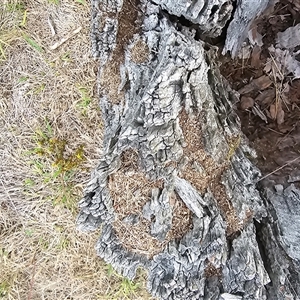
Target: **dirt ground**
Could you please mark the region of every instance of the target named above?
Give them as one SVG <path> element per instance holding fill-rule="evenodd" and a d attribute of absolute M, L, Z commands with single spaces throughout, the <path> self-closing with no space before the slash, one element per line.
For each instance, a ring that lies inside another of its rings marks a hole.
<path fill-rule="evenodd" d="M 131 282 L 115 273 L 112 268 L 96 257 L 94 246 L 99 235 L 99 230 L 93 234 L 84 234 L 76 231 L 75 222 L 77 211 L 77 203 L 81 196 L 85 183 L 89 180 L 91 169 L 95 167 L 99 159 L 102 142 L 102 125 L 101 114 L 95 92 L 95 84 L 97 73 L 97 63 L 91 58 L 89 37 L 90 27 L 90 4 L 85 0 L 2 0 L 0 4 L 0 190 L 0 299 L 43 299 L 151 299 L 145 288 L 144 274 L 139 275 L 135 282 Z"/>
<path fill-rule="evenodd" d="M 275 5 L 274 9 L 270 10 L 255 23 L 253 27 L 254 37 L 257 41 L 262 36 L 262 43 L 251 47 L 250 55 L 242 55 L 233 61 L 229 56 L 221 57 L 221 72 L 229 82 L 234 90 L 240 93 L 240 101 L 237 105 L 237 112 L 241 120 L 242 129 L 248 138 L 252 147 L 257 151 L 257 158 L 255 162 L 262 172 L 263 176 L 277 183 L 285 185 L 290 181 L 299 186 L 300 176 L 300 88 L 300 79 L 285 68 L 284 64 L 278 64 L 276 60 L 276 52 L 272 51 L 272 46 L 276 46 L 278 33 L 283 32 L 287 29 L 300 23 L 300 7 L 297 1 L 282 0 Z"/>

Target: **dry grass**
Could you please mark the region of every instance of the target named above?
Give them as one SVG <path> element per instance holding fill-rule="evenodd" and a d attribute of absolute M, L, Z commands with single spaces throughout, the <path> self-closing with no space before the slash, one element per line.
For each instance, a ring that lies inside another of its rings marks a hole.
<path fill-rule="evenodd" d="M 97 98 L 94 94 L 97 64 L 91 60 L 89 36 L 89 3 L 70 0 L 3 0 L 0 5 L 0 146 L 0 299 L 151 299 L 143 287 L 145 282 L 141 279 L 141 287 L 128 292 L 122 289 L 124 279 L 113 274 L 109 275 L 109 267 L 96 257 L 94 247 L 99 232 L 87 235 L 77 232 L 74 225 L 78 199 L 82 196 L 82 189 L 89 177 L 90 171 L 98 162 L 102 140 L 102 122 Z M 55 50 L 50 50 L 51 46 L 67 36 L 80 26 L 81 30 Z M 48 20 L 49 16 L 53 21 L 56 34 L 52 36 Z"/>
<path fill-rule="evenodd" d="M 110 176 L 109 185 L 111 196 L 112 194 L 114 208 L 116 212 L 116 220 L 113 225 L 118 237 L 122 241 L 122 245 L 130 251 L 144 255 L 149 258 L 162 251 L 169 241 L 182 237 L 191 227 L 191 212 L 184 204 L 181 199 L 174 194 L 170 196 L 170 203 L 173 208 L 172 226 L 166 237 L 166 239 L 162 242 L 151 236 L 150 231 L 151 222 L 142 217 L 142 210 L 147 201 L 151 201 L 151 192 L 154 188 L 163 189 L 163 180 L 152 181 L 146 178 L 144 173 L 138 169 L 138 154 L 132 149 L 128 149 L 122 155 L 122 167 L 115 173 Z M 139 216 L 139 222 L 134 225 L 130 225 L 121 221 L 130 214 L 134 214 Z"/>
<path fill-rule="evenodd" d="M 205 276 L 206 278 L 213 277 L 217 276 L 218 277 L 222 278 L 222 272 L 221 268 L 216 268 L 213 263 L 212 263 L 208 261 L 209 262 L 206 262 L 205 272 Z"/>
<path fill-rule="evenodd" d="M 228 158 L 222 164 L 218 164 L 213 158 L 208 155 L 203 144 L 201 129 L 201 121 L 200 116 L 189 117 L 185 111 L 182 111 L 180 117 L 180 125 L 183 132 L 184 138 L 186 144 L 184 148 L 184 157 L 188 159 L 186 164 L 181 172 L 184 179 L 192 183 L 192 184 L 200 193 L 204 193 L 209 188 L 213 194 L 216 200 L 222 214 L 227 224 L 227 235 L 230 236 L 236 232 L 241 230 L 242 223 L 239 219 L 231 202 L 227 197 L 225 188 L 221 181 L 221 176 L 228 166 Z M 230 148 L 227 158 L 232 154 Z"/>
<path fill-rule="evenodd" d="M 131 60 L 138 64 L 143 63 L 148 60 L 149 56 L 149 49 L 148 45 L 143 41 L 144 40 L 138 39 L 134 44 L 131 50 Z"/>

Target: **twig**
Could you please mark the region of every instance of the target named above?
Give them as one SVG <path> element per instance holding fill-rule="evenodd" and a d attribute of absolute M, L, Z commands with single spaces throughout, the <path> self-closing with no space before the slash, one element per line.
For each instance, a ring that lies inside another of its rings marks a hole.
<path fill-rule="evenodd" d="M 280 11 L 285 9 L 288 5 L 288 4 L 274 11 L 273 14 L 274 16 L 279 13 L 277 12 L 281 12 Z M 288 13 L 287 15 L 289 15 Z"/>
<path fill-rule="evenodd" d="M 273 132 L 280 135 L 284 135 L 284 134 L 275 130 L 271 128 L 265 127 L 266 126 L 262 127 L 265 129 Z"/>
<path fill-rule="evenodd" d="M 55 26 L 54 21 L 53 21 L 51 16 L 49 14 L 48 18 L 48 22 L 52 36 L 55 36 L 56 34 Z"/>
<path fill-rule="evenodd" d="M 279 68 L 275 60 L 273 55 L 270 53 L 269 53 L 274 65 L 275 65 L 276 68 L 281 77 L 281 79 L 285 77 L 284 76 L 280 69 Z M 272 68 L 273 74 L 274 77 L 274 73 L 275 74 L 273 69 Z M 276 83 L 276 80 L 275 81 Z"/>
<path fill-rule="evenodd" d="M 294 124 L 292 128 L 286 135 L 283 136 L 285 137 L 283 137 L 277 141 L 275 147 L 276 147 L 283 141 L 287 138 L 296 127 Z"/>
<path fill-rule="evenodd" d="M 287 163 L 280 167 L 268 174 L 259 179 L 256 183 L 257 183 L 268 177 L 273 174 L 287 166 L 292 163 L 298 160 L 299 158 L 300 160 L 300 156 L 288 162 Z"/>
<path fill-rule="evenodd" d="M 272 67 L 272 71 L 274 80 L 275 92 L 275 119 L 277 118 L 278 112 L 278 101 L 279 103 L 278 98 L 279 98 L 278 95 L 278 89 L 276 77 L 276 73 L 275 75 L 273 64 Z M 272 58 L 273 60 L 273 57 Z"/>
<path fill-rule="evenodd" d="M 299 297 L 297 293 L 291 283 L 288 277 L 286 277 L 286 278 L 289 283 L 291 289 L 293 293 L 294 291 L 294 295 L 296 296 L 296 299 L 300 299 L 297 297 Z"/>
<path fill-rule="evenodd" d="M 50 48 L 50 50 L 54 50 L 61 46 L 63 44 L 68 40 L 77 34 L 81 31 L 82 27 L 81 26 L 79 27 L 68 35 L 60 40 L 60 41 L 57 42 L 48 48 Z"/>

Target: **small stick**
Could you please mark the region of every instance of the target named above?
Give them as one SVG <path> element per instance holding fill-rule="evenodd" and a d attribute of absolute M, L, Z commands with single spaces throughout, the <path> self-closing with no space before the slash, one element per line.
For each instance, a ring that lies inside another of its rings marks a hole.
<path fill-rule="evenodd" d="M 52 36 L 55 36 L 56 34 L 56 32 L 54 22 L 49 14 L 48 18 L 48 22 Z"/>
<path fill-rule="evenodd" d="M 287 162 L 287 163 L 280 167 L 268 174 L 259 179 L 256 183 L 257 183 L 268 177 L 273 174 L 287 166 L 292 163 L 296 161 L 300 158 L 300 156 L 296 158 L 291 161 Z"/>
<path fill-rule="evenodd" d="M 79 27 L 67 36 L 63 38 L 59 41 L 53 45 L 49 47 L 51 49 L 49 50 L 54 50 L 61 46 L 64 43 L 75 35 L 81 31 L 82 27 L 81 26 Z"/>
<path fill-rule="evenodd" d="M 269 53 L 273 62 L 273 63 L 275 66 L 277 70 L 281 77 L 281 79 L 285 77 L 284 76 L 280 69 L 279 68 L 275 60 L 273 55 L 270 53 Z M 274 77 L 274 73 L 275 74 L 273 69 L 272 68 L 273 74 Z"/>
<path fill-rule="evenodd" d="M 284 138 L 283 136 L 280 140 L 278 140 L 275 146 L 276 147 L 283 141 L 288 137 L 295 128 L 295 124 L 292 129 L 285 135 L 284 134 Z"/>
<path fill-rule="evenodd" d="M 265 129 L 271 131 L 280 135 L 284 135 L 284 134 L 277 131 L 271 128 L 263 127 Z M 276 143 L 276 145 L 277 145 L 277 144 Z"/>

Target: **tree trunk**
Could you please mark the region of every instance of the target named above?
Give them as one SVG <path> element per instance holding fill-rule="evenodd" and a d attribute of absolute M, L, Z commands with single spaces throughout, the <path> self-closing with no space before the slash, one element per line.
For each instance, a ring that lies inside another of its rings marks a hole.
<path fill-rule="evenodd" d="M 96 247 L 98 255 L 113 266 L 119 273 L 131 279 L 135 276 L 137 268 L 142 267 L 148 271 L 148 288 L 152 295 L 161 299 L 296 299 L 300 285 L 299 275 L 300 243 L 300 192 L 292 184 L 285 189 L 281 186 L 260 185 L 260 172 L 249 159 L 256 154 L 247 146 L 247 140 L 241 131 L 239 120 L 233 108 L 238 99 L 220 73 L 216 61 L 216 49 L 206 45 L 198 38 L 204 36 L 217 37 L 234 12 L 234 17 L 229 26 L 225 48 L 235 56 L 252 20 L 267 7 L 268 0 L 236 1 L 214 0 L 210 1 L 162 0 L 147 1 L 131 0 L 100 1 L 94 0 L 92 8 L 92 47 L 94 56 L 99 59 L 99 87 L 100 103 L 105 124 L 103 156 L 86 189 L 84 198 L 80 202 L 81 211 L 77 221 L 79 230 L 94 230 L 102 223 L 102 232 Z"/>

